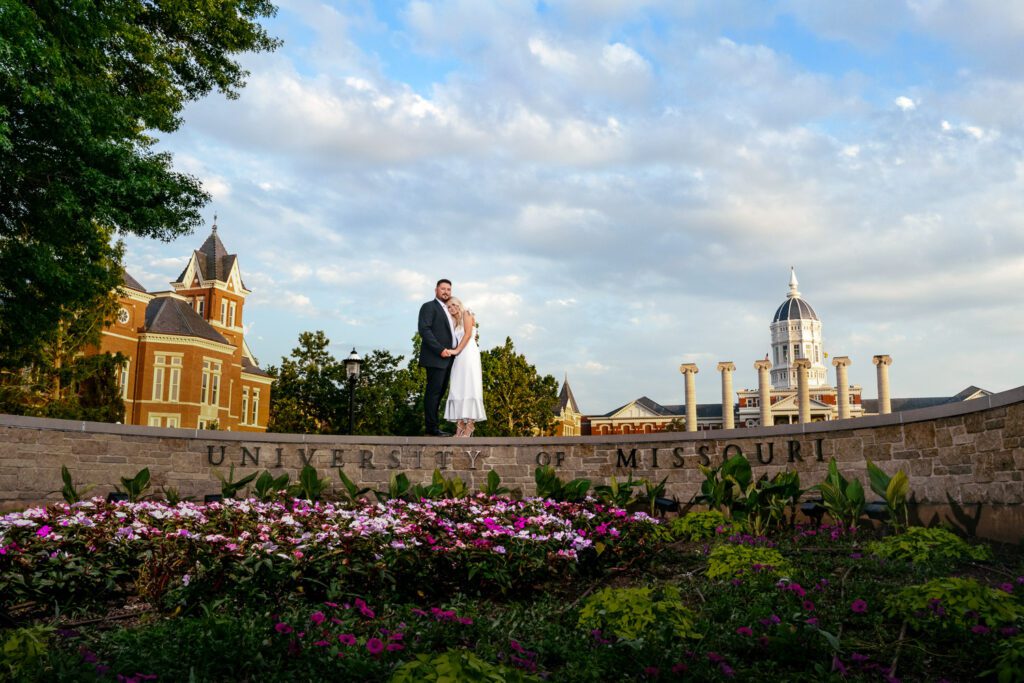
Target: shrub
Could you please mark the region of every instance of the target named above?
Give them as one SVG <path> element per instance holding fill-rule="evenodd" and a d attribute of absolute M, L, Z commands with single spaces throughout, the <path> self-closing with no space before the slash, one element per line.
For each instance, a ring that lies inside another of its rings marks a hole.
<path fill-rule="evenodd" d="M 772 548 L 723 544 L 714 548 L 710 554 L 707 575 L 710 579 L 727 578 L 733 578 L 745 573 L 758 572 L 783 575 L 792 573 L 792 568 L 779 551 Z"/>
<path fill-rule="evenodd" d="M 663 586 L 659 588 L 605 588 L 587 599 L 581 611 L 578 623 L 580 627 L 588 631 L 598 631 L 626 640 L 638 640 L 649 631 L 668 628 L 675 637 L 698 639 L 702 637 L 695 625 L 697 614 L 683 604 L 679 589 L 672 586 Z"/>
<path fill-rule="evenodd" d="M 998 683 L 1009 683 L 1024 680 L 1024 635 L 1017 635 L 1013 637 L 998 643 L 994 666 L 991 670 L 984 672 L 981 676 L 995 675 Z"/>
<path fill-rule="evenodd" d="M 696 541 L 711 539 L 720 533 L 726 534 L 733 533 L 739 530 L 738 526 L 732 522 L 721 512 L 717 510 L 692 512 L 680 517 L 673 519 L 669 527 L 673 539 Z"/>
<path fill-rule="evenodd" d="M 868 544 L 867 550 L 883 558 L 929 564 L 944 561 L 954 561 L 970 559 L 981 560 L 991 559 L 991 550 L 986 546 L 972 546 L 948 530 L 940 528 L 911 527 L 901 534 Z"/>
<path fill-rule="evenodd" d="M 421 654 L 411 661 L 404 664 L 397 669 L 390 679 L 391 683 L 399 683 L 427 681 L 441 682 L 446 681 L 486 681 L 494 683 L 524 681 L 540 681 L 537 677 L 528 675 L 517 669 L 501 665 L 490 664 L 469 651 L 461 650 L 449 650 L 437 655 Z"/>
<path fill-rule="evenodd" d="M 46 642 L 54 631 L 52 627 L 37 624 L 32 626 L 19 628 L 8 631 L 0 642 L 0 680 L 17 680 L 23 670 L 31 668 L 39 660 L 45 657 L 48 647 Z"/>
<path fill-rule="evenodd" d="M 985 586 L 970 578 L 948 577 L 931 580 L 923 584 L 905 587 L 893 595 L 885 607 L 886 613 L 904 618 L 915 626 L 924 627 L 935 625 L 970 628 L 980 625 L 995 627 L 1009 625 L 1024 617 L 1024 608 L 1007 592 Z"/>

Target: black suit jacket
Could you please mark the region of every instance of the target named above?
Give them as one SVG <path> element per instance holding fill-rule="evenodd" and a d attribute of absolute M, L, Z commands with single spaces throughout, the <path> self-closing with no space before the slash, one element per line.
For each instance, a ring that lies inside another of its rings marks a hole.
<path fill-rule="evenodd" d="M 447 368 L 453 361 L 453 357 L 443 358 L 440 354 L 445 349 L 450 349 L 454 347 L 454 342 L 447 315 L 441 304 L 436 299 L 424 303 L 420 309 L 418 320 L 418 331 L 422 340 L 419 361 L 419 365 L 424 367 Z"/>

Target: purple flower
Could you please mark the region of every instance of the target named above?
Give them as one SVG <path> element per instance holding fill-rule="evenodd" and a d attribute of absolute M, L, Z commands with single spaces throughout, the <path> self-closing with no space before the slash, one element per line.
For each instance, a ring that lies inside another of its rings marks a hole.
<path fill-rule="evenodd" d="M 45 538 L 50 535 L 52 530 L 50 526 L 44 525 L 37 530 L 36 535 L 42 538 Z"/>
<path fill-rule="evenodd" d="M 651 677 L 657 677 L 660 673 L 659 667 L 649 666 L 643 669 L 645 675 Z"/>
<path fill-rule="evenodd" d="M 809 626 L 813 627 L 817 627 L 819 621 L 816 617 L 813 617 L 806 619 L 805 623 Z"/>
<path fill-rule="evenodd" d="M 847 674 L 847 668 L 842 662 L 836 654 L 832 661 L 832 670 L 836 672 L 841 676 L 845 677 Z"/>
<path fill-rule="evenodd" d="M 1014 590 L 1014 584 L 1007 582 L 1000 585 L 999 588 L 1004 591 L 1011 594 Z"/>
<path fill-rule="evenodd" d="M 982 624 L 978 624 L 973 626 L 971 630 L 973 633 L 981 635 L 987 634 L 991 632 L 990 628 Z"/>
<path fill-rule="evenodd" d="M 385 644 L 378 638 L 374 637 L 367 640 L 366 644 L 366 648 L 372 655 L 378 655 L 385 650 Z"/>
<path fill-rule="evenodd" d="M 678 662 L 671 667 L 671 672 L 675 674 L 679 674 L 688 671 L 688 666 L 682 662 Z"/>
<path fill-rule="evenodd" d="M 316 611 L 310 616 L 310 620 L 314 623 L 319 625 L 323 623 L 326 619 L 324 612 Z"/>
<path fill-rule="evenodd" d="M 804 600 L 802 604 L 803 609 L 808 612 L 812 612 L 815 611 L 815 604 L 810 600 Z"/>
<path fill-rule="evenodd" d="M 854 613 L 861 614 L 866 613 L 868 609 L 867 603 L 862 599 L 858 598 L 852 602 L 850 608 Z"/>
<path fill-rule="evenodd" d="M 288 634 L 292 633 L 293 629 L 287 624 L 283 622 L 278 622 L 274 627 L 276 632 L 283 634 Z"/>
<path fill-rule="evenodd" d="M 749 637 L 753 635 L 752 629 L 747 626 L 742 626 L 736 629 L 736 633 L 739 635 Z"/>
<path fill-rule="evenodd" d="M 357 641 L 356 637 L 352 634 L 347 633 L 343 633 L 338 635 L 338 641 L 342 644 L 348 646 L 355 645 Z"/>

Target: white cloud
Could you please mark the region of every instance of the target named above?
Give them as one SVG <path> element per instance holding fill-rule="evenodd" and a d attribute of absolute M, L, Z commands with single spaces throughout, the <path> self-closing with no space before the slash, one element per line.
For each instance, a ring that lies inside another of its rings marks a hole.
<path fill-rule="evenodd" d="M 916 107 L 916 103 L 911 99 L 905 96 L 898 96 L 894 101 L 897 107 L 903 111 L 913 111 Z"/>

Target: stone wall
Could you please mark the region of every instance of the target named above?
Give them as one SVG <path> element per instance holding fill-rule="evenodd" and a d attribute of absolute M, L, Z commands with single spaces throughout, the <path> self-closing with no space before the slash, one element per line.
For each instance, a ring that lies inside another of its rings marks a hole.
<path fill-rule="evenodd" d="M 830 458 L 835 458 L 844 474 L 866 480 L 865 460 L 870 459 L 892 474 L 900 468 L 908 473 L 916 502 L 955 522 L 963 514 L 973 514 L 980 534 L 994 524 L 988 535 L 1017 541 L 1024 533 L 1024 386 L 988 397 L 916 411 L 838 421 L 709 432 L 580 437 L 435 439 L 429 438 L 318 436 L 197 431 L 0 416 L 0 507 L 8 509 L 59 498 L 61 464 L 68 466 L 77 484 L 97 483 L 94 494 L 104 495 L 120 477 L 129 477 L 145 466 L 150 469 L 155 487 L 175 486 L 184 497 L 219 492 L 215 471 L 226 475 L 233 464 L 236 478 L 264 469 L 294 477 L 307 461 L 337 484 L 337 466 L 359 484 L 383 487 L 394 472 L 404 471 L 413 482 L 428 481 L 435 467 L 480 488 L 491 468 L 498 471 L 504 485 L 532 494 L 534 469 L 540 464 L 552 464 L 563 478 L 585 477 L 601 484 L 611 476 L 667 480 L 669 495 L 688 502 L 698 491 L 702 477 L 697 464 L 718 464 L 725 457 L 742 452 L 751 462 L 757 475 L 796 468 L 805 487 L 823 480 Z"/>

